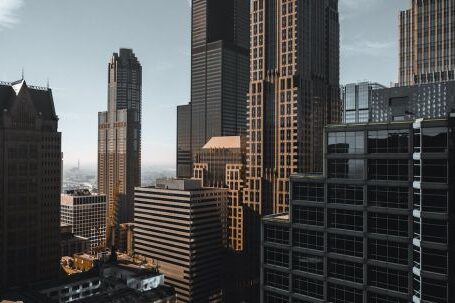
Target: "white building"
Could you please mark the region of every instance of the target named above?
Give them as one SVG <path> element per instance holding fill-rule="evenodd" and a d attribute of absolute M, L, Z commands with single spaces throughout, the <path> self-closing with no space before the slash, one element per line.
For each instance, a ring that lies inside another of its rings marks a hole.
<path fill-rule="evenodd" d="M 77 236 L 88 238 L 90 242 L 90 250 L 104 243 L 105 239 L 106 223 L 106 195 L 101 195 L 91 194 L 88 190 L 82 189 L 84 190 L 71 190 L 61 195 L 61 223 L 68 224 L 73 226 L 73 233 Z"/>

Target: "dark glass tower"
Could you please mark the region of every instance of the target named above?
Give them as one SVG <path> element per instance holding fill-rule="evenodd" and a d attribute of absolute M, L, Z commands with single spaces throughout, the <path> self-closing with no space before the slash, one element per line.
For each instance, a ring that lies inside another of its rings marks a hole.
<path fill-rule="evenodd" d="M 244 134 L 246 126 L 246 102 L 248 87 L 248 78 L 249 62 L 248 58 L 249 44 L 249 0 L 192 0 L 192 7 L 191 96 L 191 138 L 192 160 L 209 139 L 215 136 L 231 136 Z M 177 177 L 191 177 L 191 172 L 187 174 L 178 169 Z M 177 167 L 181 164 L 182 158 L 177 158 Z"/>
<path fill-rule="evenodd" d="M 132 49 L 120 49 L 120 53 L 114 53 L 108 67 L 108 111 L 99 113 L 98 171 L 98 186 L 99 192 L 107 195 L 108 201 L 108 218 L 112 224 L 129 222 L 133 221 L 134 187 L 140 186 L 141 178 L 141 121 L 142 87 L 142 68 Z M 114 203 L 118 203 L 118 207 L 114 207 Z"/>
<path fill-rule="evenodd" d="M 23 80 L 13 83 L 0 83 L 0 245 L 0 293 L 10 286 L 23 286 L 31 283 L 58 278 L 60 271 L 60 203 L 61 181 L 61 134 L 58 130 L 58 118 L 55 111 L 52 92 L 49 88 L 29 87 Z"/>

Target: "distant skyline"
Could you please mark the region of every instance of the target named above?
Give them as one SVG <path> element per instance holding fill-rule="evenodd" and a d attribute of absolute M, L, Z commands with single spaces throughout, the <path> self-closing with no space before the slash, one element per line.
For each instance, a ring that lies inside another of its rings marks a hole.
<path fill-rule="evenodd" d="M 188 0 L 138 0 L 124 1 L 118 0 L 90 1 L 86 0 L 72 1 L 50 0 L 0 0 L 0 81 L 14 81 L 20 79 L 23 68 L 27 84 L 45 86 L 48 79 L 53 90 L 56 109 L 60 119 L 59 126 L 63 136 L 63 147 L 65 166 L 76 166 L 79 158 L 82 166 L 97 165 L 97 113 L 105 108 L 107 103 L 107 65 L 112 54 L 121 47 L 132 48 L 143 65 L 143 164 L 171 168 L 175 167 L 176 117 L 176 106 L 187 103 L 190 99 L 190 5 Z M 375 81 L 387 85 L 398 80 L 398 13 L 409 6 L 409 0 L 340 0 L 341 36 L 341 84 L 365 80 Z"/>

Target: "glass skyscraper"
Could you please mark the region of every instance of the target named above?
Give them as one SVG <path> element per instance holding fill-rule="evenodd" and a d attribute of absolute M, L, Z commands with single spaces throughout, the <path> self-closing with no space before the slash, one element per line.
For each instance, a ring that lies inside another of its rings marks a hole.
<path fill-rule="evenodd" d="M 378 83 L 363 82 L 357 83 L 348 84 L 342 87 L 343 116 L 343 123 L 360 123 L 369 121 L 369 110 L 371 106 L 372 91 L 381 88 L 386 88 Z"/>

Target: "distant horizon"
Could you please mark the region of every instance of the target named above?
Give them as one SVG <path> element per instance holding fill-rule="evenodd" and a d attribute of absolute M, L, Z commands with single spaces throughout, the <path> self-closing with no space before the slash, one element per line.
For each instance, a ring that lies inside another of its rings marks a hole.
<path fill-rule="evenodd" d="M 59 129 L 63 134 L 62 145 L 65 167 L 76 166 L 78 159 L 96 168 L 97 162 L 97 113 L 107 109 L 107 67 L 111 55 L 122 47 L 133 49 L 143 67 L 143 116 L 142 161 L 144 166 L 175 167 L 176 149 L 176 106 L 190 102 L 190 43 L 191 9 L 188 0 L 156 0 L 152 1 L 136 0 L 134 6 L 121 0 L 97 1 L 80 0 L 76 3 L 56 0 L 41 1 L 19 0 L 9 0 L 0 4 L 0 38 L 3 56 L 0 60 L 0 81 L 10 82 L 20 80 L 23 69 L 28 84 L 45 87 L 48 80 L 53 93 L 57 114 L 60 118 Z M 383 0 L 340 0 L 341 45 L 340 84 L 367 80 L 387 85 L 397 81 L 398 65 L 398 12 L 408 7 L 409 1 Z M 115 22 L 126 18 L 129 22 Z M 30 49 L 34 44 L 41 47 Z"/>

